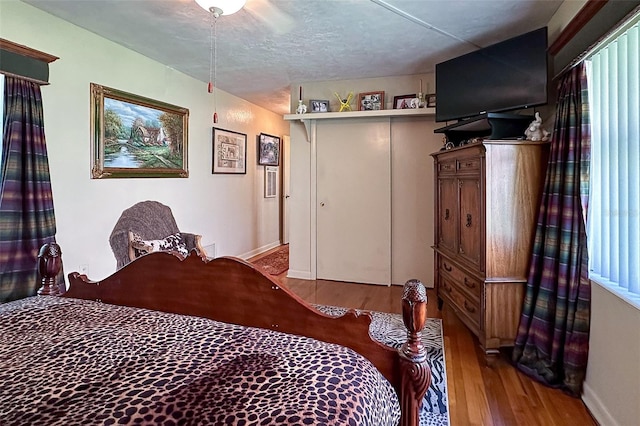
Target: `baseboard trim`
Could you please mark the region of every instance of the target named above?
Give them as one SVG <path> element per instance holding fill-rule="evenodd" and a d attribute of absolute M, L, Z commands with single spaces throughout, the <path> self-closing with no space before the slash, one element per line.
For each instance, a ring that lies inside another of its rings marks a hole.
<path fill-rule="evenodd" d="M 270 243 L 259 248 L 255 249 L 243 254 L 235 256 L 245 260 L 247 260 L 253 257 L 268 251 L 279 246 L 280 242 L 278 241 L 276 242 Z"/>
<path fill-rule="evenodd" d="M 289 269 L 287 273 L 287 277 L 290 278 L 300 279 L 311 280 L 311 273 L 310 271 L 306 271 L 296 270 Z"/>
<path fill-rule="evenodd" d="M 588 384 L 587 382 L 583 382 L 583 389 L 582 400 L 591 414 L 598 424 L 603 425 L 619 426 L 619 424 L 609 412 L 598 396 Z"/>

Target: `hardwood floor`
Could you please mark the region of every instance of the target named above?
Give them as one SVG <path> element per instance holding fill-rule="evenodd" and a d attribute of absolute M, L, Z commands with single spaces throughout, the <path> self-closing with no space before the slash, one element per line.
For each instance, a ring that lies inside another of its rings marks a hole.
<path fill-rule="evenodd" d="M 508 351 L 504 351 L 492 366 L 487 366 L 476 337 L 446 308 L 442 311 L 438 311 L 435 292 L 428 289 L 428 317 L 442 318 L 446 361 L 448 394 L 451 426 L 467 425 L 544 426 L 587 426 L 596 424 L 581 400 L 567 395 L 560 390 L 548 388 L 530 379 L 510 364 Z M 313 303 L 394 313 L 401 313 L 402 286 L 391 287 L 320 280 L 303 280 L 287 278 L 286 272 L 276 277 L 280 282 L 306 301 Z"/>

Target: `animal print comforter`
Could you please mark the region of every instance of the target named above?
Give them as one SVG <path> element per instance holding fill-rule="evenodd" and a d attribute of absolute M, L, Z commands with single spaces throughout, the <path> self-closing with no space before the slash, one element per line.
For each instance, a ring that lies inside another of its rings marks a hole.
<path fill-rule="evenodd" d="M 392 386 L 366 359 L 349 349 L 307 338 L 266 330 L 227 324 L 200 318 L 111 305 L 90 301 L 46 296 L 29 298 L 0 305 L 0 424 L 9 425 L 151 424 L 260 425 L 300 424 L 323 425 L 397 425 L 400 413 L 398 401 Z"/>

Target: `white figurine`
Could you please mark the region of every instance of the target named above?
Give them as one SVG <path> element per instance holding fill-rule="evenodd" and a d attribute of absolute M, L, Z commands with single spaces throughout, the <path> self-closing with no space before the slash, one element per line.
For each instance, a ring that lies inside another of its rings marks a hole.
<path fill-rule="evenodd" d="M 531 122 L 531 123 L 525 131 L 525 135 L 527 140 L 536 141 L 547 141 L 549 138 L 549 132 L 542 128 L 542 120 L 538 111 L 535 114 L 535 120 Z"/>
<path fill-rule="evenodd" d="M 296 111 L 297 114 L 305 114 L 307 111 L 307 106 L 304 104 L 302 100 L 299 100 L 299 104 Z"/>

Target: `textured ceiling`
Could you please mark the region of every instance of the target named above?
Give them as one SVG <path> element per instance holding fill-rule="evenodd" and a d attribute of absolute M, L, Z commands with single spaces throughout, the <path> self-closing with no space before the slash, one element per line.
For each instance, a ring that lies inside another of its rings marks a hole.
<path fill-rule="evenodd" d="M 432 72 L 436 63 L 547 25 L 563 0 L 248 0 L 245 8 L 233 15 L 219 17 L 217 24 L 217 84 L 220 89 L 281 114 L 289 113 L 290 86 L 302 82 L 407 75 Z M 209 13 L 198 6 L 194 0 L 22 0 L 27 3 L 135 51 L 204 82 L 209 81 L 211 19 Z"/>

